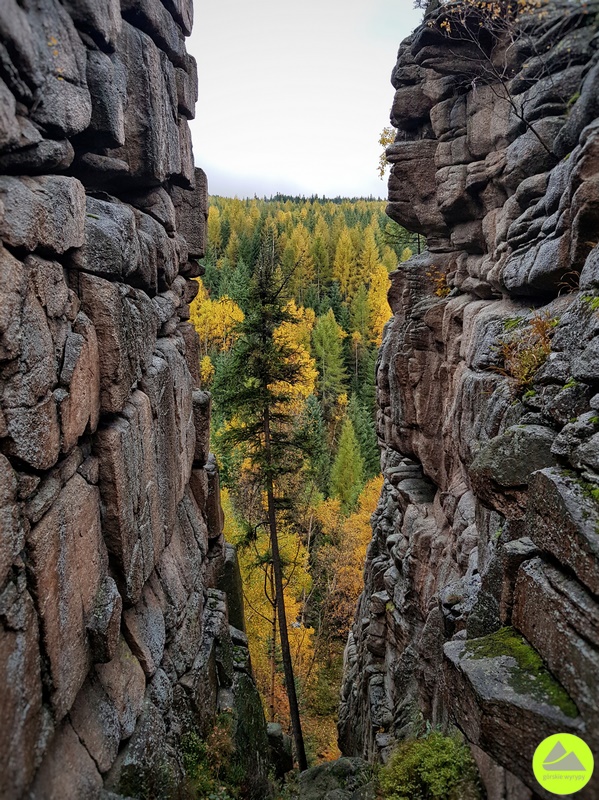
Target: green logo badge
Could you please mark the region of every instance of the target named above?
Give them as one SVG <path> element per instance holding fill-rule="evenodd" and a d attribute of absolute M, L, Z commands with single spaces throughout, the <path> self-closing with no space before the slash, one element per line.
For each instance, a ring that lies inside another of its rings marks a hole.
<path fill-rule="evenodd" d="M 587 744 L 580 738 L 574 735 L 565 733 L 557 733 L 543 740 L 536 749 L 533 759 L 533 769 L 536 779 L 546 791 L 558 795 L 567 795 L 575 793 L 587 785 L 593 775 L 594 763 L 593 755 Z"/>

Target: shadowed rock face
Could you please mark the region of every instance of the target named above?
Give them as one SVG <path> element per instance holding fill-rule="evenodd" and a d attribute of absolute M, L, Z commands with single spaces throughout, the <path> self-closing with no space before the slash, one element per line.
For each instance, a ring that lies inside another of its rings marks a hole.
<path fill-rule="evenodd" d="M 545 796 L 532 775 L 531 757 L 539 741 L 554 729 L 580 731 L 592 747 L 599 747 L 599 694 L 595 679 L 599 656 L 599 394 L 599 107 L 597 103 L 599 52 L 596 7 L 574 14 L 572 3 L 554 3 L 521 48 L 511 48 L 508 65 L 499 47 L 491 56 L 506 66 L 506 85 L 491 80 L 482 50 L 466 42 L 450 42 L 437 31 L 439 9 L 401 46 L 392 79 L 396 92 L 392 112 L 398 140 L 390 147 L 389 216 L 427 239 L 429 249 L 400 266 L 391 277 L 390 302 L 394 315 L 386 329 L 378 367 L 378 429 L 385 482 L 374 519 L 362 593 L 347 647 L 339 729 L 344 754 L 386 759 L 395 741 L 420 731 L 423 718 L 435 724 L 457 724 L 470 740 L 491 798 L 511 800 Z M 515 377 L 540 340 L 529 334 L 539 324 L 550 342 L 538 364 L 519 384 Z M 542 694 L 524 677 L 545 663 Z M 597 780 L 580 792 L 581 798 L 599 798 Z M 505 360 L 520 342 L 528 342 L 508 367 Z"/>
<path fill-rule="evenodd" d="M 243 605 L 232 548 L 225 555 L 217 469 L 209 450 L 210 397 L 199 385 L 197 335 L 188 320 L 205 240 L 208 189 L 203 171 L 194 168 L 188 122 L 193 117 L 197 91 L 196 65 L 184 48 L 192 23 L 192 0 L 5 0 L 0 5 L 0 687 L 0 799 L 94 798 L 106 790 L 136 797 L 174 797 L 183 779 L 182 741 L 192 733 L 206 734 L 218 709 L 237 714 L 237 735 L 257 797 L 265 797 L 268 744 L 260 702 L 252 680 L 245 635 L 228 624 L 228 596 L 217 587 L 226 562 L 234 625 L 243 627 Z"/>

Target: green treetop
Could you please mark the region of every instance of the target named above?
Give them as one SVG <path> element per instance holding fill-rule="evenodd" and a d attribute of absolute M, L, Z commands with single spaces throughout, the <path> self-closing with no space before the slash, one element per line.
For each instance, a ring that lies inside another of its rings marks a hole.
<path fill-rule="evenodd" d="M 346 514 L 352 511 L 364 484 L 364 461 L 361 454 L 359 443 L 350 418 L 346 417 L 343 426 L 338 449 L 331 471 L 330 494 L 340 500 L 342 509 Z"/>
<path fill-rule="evenodd" d="M 345 389 L 347 375 L 344 365 L 343 340 L 346 334 L 336 321 L 333 310 L 329 309 L 326 314 L 319 318 L 312 335 L 313 346 L 319 372 L 319 391 L 325 414 L 329 414 L 337 398 Z"/>

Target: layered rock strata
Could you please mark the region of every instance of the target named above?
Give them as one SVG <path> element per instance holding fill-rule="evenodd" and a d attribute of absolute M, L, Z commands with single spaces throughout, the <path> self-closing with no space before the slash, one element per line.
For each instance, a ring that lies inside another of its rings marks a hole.
<path fill-rule="evenodd" d="M 197 91 L 196 65 L 184 48 L 192 23 L 192 0 L 4 0 L 0 8 L 0 697 L 0 799 L 75 800 L 120 794 L 138 798 L 175 796 L 184 780 L 186 745 L 208 732 L 217 711 L 231 711 L 257 797 L 264 797 L 266 731 L 249 664 L 240 597 L 232 596 L 235 612 L 228 619 L 226 588 L 237 591 L 235 554 L 224 546 L 217 471 L 209 449 L 210 398 L 199 386 L 197 335 L 188 320 L 204 245 L 207 202 L 206 175 L 193 164 L 188 120 L 193 117 Z"/>
<path fill-rule="evenodd" d="M 392 164 L 388 213 L 394 220 L 427 238 L 428 248 L 393 272 L 390 300 L 394 316 L 387 327 L 378 365 L 378 426 L 385 482 L 377 510 L 365 570 L 365 585 L 346 650 L 339 739 L 344 754 L 386 759 L 396 740 L 422 731 L 425 720 L 436 726 L 458 725 L 470 742 L 491 799 L 510 800 L 551 796 L 536 782 L 531 769 L 532 752 L 546 735 L 567 731 L 580 734 L 597 753 L 599 746 L 599 329 L 599 44 L 597 6 L 568 2 L 550 3 L 529 30 L 492 49 L 475 29 L 442 26 L 448 9 L 433 10 L 419 29 L 401 45 L 392 81 L 396 91 L 392 112 L 398 140 L 387 150 Z M 576 796 L 598 799 L 599 782 L 596 778 Z"/>

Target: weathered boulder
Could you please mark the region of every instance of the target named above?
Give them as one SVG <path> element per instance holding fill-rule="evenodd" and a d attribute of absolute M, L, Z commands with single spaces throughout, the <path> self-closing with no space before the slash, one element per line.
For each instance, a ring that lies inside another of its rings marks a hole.
<path fill-rule="evenodd" d="M 0 709 L 3 730 L 10 732 L 3 755 L 3 769 L 0 775 L 0 793 L 6 797 L 22 795 L 32 780 L 45 746 L 45 741 L 49 732 L 49 721 L 42 708 L 42 684 L 38 621 L 33 600 L 27 589 L 24 572 L 20 572 L 6 586 L 0 594 L 0 678 L 5 688 Z"/>
<path fill-rule="evenodd" d="M 513 621 L 542 656 L 545 662 L 566 689 L 580 710 L 591 720 L 597 719 L 595 684 L 599 654 L 597 623 L 599 611 L 595 598 L 576 581 L 540 559 L 534 559 L 523 564 L 518 574 L 514 602 Z M 592 743 L 596 740 L 595 725 L 589 725 L 587 735 Z M 564 649 L 569 655 L 564 659 Z"/>
<path fill-rule="evenodd" d="M 108 698 L 116 710 L 121 730 L 120 739 L 128 739 L 135 729 L 136 722 L 142 710 L 145 690 L 145 679 L 143 671 L 137 659 L 133 656 L 123 637 L 121 637 L 115 654 L 112 660 L 108 663 L 96 666 L 96 674 Z"/>
<path fill-rule="evenodd" d="M 69 722 L 65 721 L 54 735 L 47 752 L 30 791 L 30 796 L 36 800 L 44 800 L 48 797 L 94 797 L 98 795 L 103 785 L 101 776 L 92 758 Z"/>
<path fill-rule="evenodd" d="M 186 239 L 189 249 L 189 255 L 193 258 L 200 258 L 204 255 L 206 247 L 207 225 L 207 178 L 203 170 L 196 169 L 194 175 L 195 189 L 186 191 L 178 187 L 173 187 L 172 195 L 177 214 L 177 227 Z"/>
<path fill-rule="evenodd" d="M 120 753 L 107 776 L 105 784 L 108 789 L 130 797 L 167 797 L 173 793 L 182 776 L 175 754 L 166 742 L 166 728 L 164 719 L 158 710 L 150 701 L 146 700 L 139 720 L 132 737 Z"/>
<path fill-rule="evenodd" d="M 271 740 L 267 733 L 264 711 L 261 698 L 257 690 L 252 677 L 247 671 L 236 669 L 234 673 L 232 688 L 234 699 L 234 725 L 233 738 L 235 745 L 235 759 L 249 779 L 250 793 L 255 797 L 268 797 L 271 793 L 271 786 L 269 780 L 269 771 L 273 762 L 271 744 Z M 287 750 L 291 756 L 290 741 Z"/>
<path fill-rule="evenodd" d="M 160 185 L 167 177 L 180 174 L 182 165 L 176 114 L 177 97 L 175 68 L 166 54 L 160 50 L 148 35 L 125 21 L 118 39 L 117 51 L 126 71 L 126 92 L 128 100 L 125 115 L 125 145 L 112 151 L 113 156 L 122 160 L 129 165 L 129 176 L 135 183 L 150 186 Z M 152 119 L 152 125 L 148 125 L 148 119 Z"/>
<path fill-rule="evenodd" d="M 164 617 L 159 602 L 148 585 L 143 592 L 141 601 L 136 607 L 126 610 L 123 615 L 124 634 L 134 654 L 139 660 L 147 676 L 152 677 L 161 661 L 164 650 L 166 634 Z"/>
<path fill-rule="evenodd" d="M 23 247 L 30 251 L 40 250 L 61 254 L 74 247 L 80 247 L 83 243 L 83 232 L 85 197 L 84 188 L 77 179 L 60 176 L 49 175 L 37 177 L 0 177 L 0 197 L 3 207 L 3 212 L 0 224 L 0 236 L 4 242 L 13 247 Z"/>
<path fill-rule="evenodd" d="M 61 450 L 67 454 L 77 443 L 79 439 L 88 429 L 92 434 L 97 429 L 100 409 L 100 360 L 96 333 L 93 325 L 84 313 L 80 311 L 73 325 L 73 331 L 67 335 L 60 378 L 59 412 L 62 438 Z"/>
<path fill-rule="evenodd" d="M 531 505 L 528 515 L 528 527 L 533 542 L 543 551 L 550 553 L 559 563 L 572 569 L 580 581 L 596 594 L 599 592 L 599 532 L 597 525 L 599 518 L 599 507 L 592 493 L 593 487 L 585 487 L 584 483 L 557 469 L 546 469 L 536 473 L 531 482 Z"/>
<path fill-rule="evenodd" d="M 375 796 L 372 769 L 368 763 L 358 758 L 341 758 L 336 761 L 325 763 L 311 768 L 301 773 L 299 777 L 299 797 L 303 800 L 374 800 Z"/>
<path fill-rule="evenodd" d="M 153 425 L 150 402 L 147 396 L 138 390 L 132 395 L 121 416 L 98 432 L 96 450 L 99 461 L 99 484 L 105 504 L 102 522 L 103 533 L 109 550 L 116 559 L 122 572 L 127 599 L 138 603 L 145 582 L 149 577 L 165 545 L 165 533 L 160 511 Z"/>
<path fill-rule="evenodd" d="M 230 624 L 240 631 L 245 632 L 245 621 L 244 610 L 243 587 L 237 554 L 235 547 L 230 544 L 225 544 L 225 553 L 218 588 L 225 593 L 227 597 L 228 615 Z"/>
<path fill-rule="evenodd" d="M 9 462 L 4 456 L 0 455 L 0 583 L 4 584 L 12 565 L 17 559 L 25 543 L 25 530 L 24 523 L 17 500 L 17 476 Z"/>
<path fill-rule="evenodd" d="M 149 298 L 143 292 L 85 273 L 78 274 L 74 283 L 80 295 L 83 309 L 94 325 L 102 358 L 100 362 L 100 394 L 102 411 L 117 412 L 122 410 L 134 384 L 141 378 L 142 370 L 149 365 L 155 341 L 157 323 L 153 306 Z"/>
<path fill-rule="evenodd" d="M 210 443 L 209 439 L 211 404 L 211 397 L 209 393 L 198 390 L 193 391 L 193 410 L 196 441 L 194 453 L 194 460 L 199 466 L 203 466 L 208 462 Z"/>
<path fill-rule="evenodd" d="M 89 124 L 91 116 L 91 102 L 86 80 L 86 49 L 77 32 L 70 16 L 57 0 L 40 0 L 27 8 L 27 19 L 32 33 L 33 47 L 27 56 L 26 69 L 33 60 L 33 71 L 29 75 L 36 88 L 37 101 L 32 104 L 29 114 L 33 122 L 43 130 L 57 134 L 59 138 L 69 138 L 84 131 Z M 18 60 L 16 66 L 16 72 L 23 66 Z"/>
<path fill-rule="evenodd" d="M 474 492 L 479 498 L 507 518 L 517 518 L 522 516 L 526 508 L 527 496 L 527 487 L 532 473 L 555 463 L 551 450 L 555 436 L 551 429 L 535 425 L 527 426 L 521 425 L 512 427 L 486 444 L 472 463 L 469 473 Z"/>
<path fill-rule="evenodd" d="M 102 584 L 96 597 L 93 615 L 88 619 L 87 630 L 91 648 L 93 661 L 97 663 L 105 663 L 111 661 L 116 654 L 119 639 L 122 608 L 122 599 L 113 577 L 107 576 Z"/>
<path fill-rule="evenodd" d="M 444 647 L 448 690 L 454 698 L 453 713 L 458 724 L 470 740 L 502 764 L 508 761 L 514 764 L 514 769 L 533 790 L 537 785 L 532 772 L 532 757 L 538 743 L 557 730 L 573 733 L 581 732 L 584 727 L 576 706 L 563 688 L 546 669 L 538 653 L 522 638 L 511 629 L 507 628 L 480 639 L 448 642 Z"/>
<path fill-rule="evenodd" d="M 292 742 L 291 738 L 283 733 L 282 726 L 278 723 L 271 723 L 267 724 L 267 733 L 270 752 L 270 759 L 275 769 L 275 774 L 277 778 L 283 778 L 286 773 L 293 769 Z"/>
<path fill-rule="evenodd" d="M 128 205 L 87 197 L 86 204 L 85 237 L 81 246 L 73 254 L 73 267 L 111 279 L 125 279 L 138 273 L 142 267 L 139 243 L 137 236 L 134 211 Z M 156 280 L 152 283 L 150 275 L 146 279 L 150 287 L 156 285 Z"/>
<path fill-rule="evenodd" d="M 101 773 L 107 772 L 117 756 L 121 735 L 121 729 L 118 712 L 114 704 L 108 696 L 97 677 L 93 673 L 83 686 L 78 694 L 70 713 L 70 717 L 73 728 L 93 759 Z"/>

